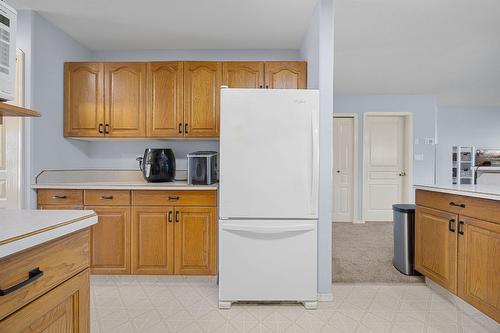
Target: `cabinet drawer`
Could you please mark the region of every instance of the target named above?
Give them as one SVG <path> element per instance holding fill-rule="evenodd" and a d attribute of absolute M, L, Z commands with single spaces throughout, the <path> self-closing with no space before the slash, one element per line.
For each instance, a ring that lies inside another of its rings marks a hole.
<path fill-rule="evenodd" d="M 173 205 L 178 206 L 216 206 L 216 191 L 195 190 L 173 191 L 155 191 L 146 190 L 142 191 L 132 191 L 132 205 L 151 206 L 169 206 Z"/>
<path fill-rule="evenodd" d="M 122 190 L 84 190 L 84 205 L 103 205 L 107 206 L 122 205 L 130 205 L 130 191 Z"/>
<path fill-rule="evenodd" d="M 89 267 L 89 230 L 86 229 L 27 250 L 10 256 L 0 260 L 0 288 L 4 290 L 16 285 L 28 278 L 29 272 L 38 268 L 43 274 L 32 282 L 6 295 L 0 297 L 0 320 L 76 274 L 81 271 Z"/>
<path fill-rule="evenodd" d="M 48 190 L 38 190 L 38 205 L 52 205 L 50 204 L 59 205 L 83 205 L 83 190 L 46 189 Z"/>
<path fill-rule="evenodd" d="M 417 190 L 416 193 L 416 204 L 422 206 L 433 208 L 465 216 L 476 218 L 495 223 L 500 223 L 500 201 L 477 198 L 431 191 Z"/>

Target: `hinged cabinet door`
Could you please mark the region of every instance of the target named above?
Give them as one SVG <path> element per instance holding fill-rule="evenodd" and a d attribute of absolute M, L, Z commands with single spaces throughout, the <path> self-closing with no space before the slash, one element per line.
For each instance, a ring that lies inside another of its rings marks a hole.
<path fill-rule="evenodd" d="M 183 136 L 184 132 L 183 105 L 183 67 L 182 62 L 153 62 L 148 64 L 148 89 L 147 124 L 147 137 L 170 137 Z"/>
<path fill-rule="evenodd" d="M 218 62 L 184 62 L 184 135 L 188 137 L 217 137 L 219 133 L 220 92 L 220 87 L 222 83 L 222 63 Z"/>
<path fill-rule="evenodd" d="M 256 89 L 264 87 L 264 62 L 223 62 L 223 84 L 231 88 L 252 88 Z"/>
<path fill-rule="evenodd" d="M 174 270 L 174 244 L 173 227 L 174 211 L 173 207 L 133 207 L 132 247 L 132 274 L 173 274 Z"/>
<path fill-rule="evenodd" d="M 265 88 L 274 89 L 307 89 L 307 66 L 305 62 L 265 62 Z"/>
<path fill-rule="evenodd" d="M 111 137 L 144 137 L 146 133 L 145 114 L 146 67 L 146 63 L 105 63 L 104 67 L 105 73 L 105 135 Z"/>
<path fill-rule="evenodd" d="M 75 137 L 95 137 L 104 135 L 104 67 L 102 63 L 65 63 L 64 104 L 64 136 Z"/>
<path fill-rule="evenodd" d="M 460 226 L 458 240 L 459 255 L 458 266 L 458 295 L 465 300 L 497 321 L 500 321 L 500 224 L 492 223 L 476 219 L 460 216 Z"/>
<path fill-rule="evenodd" d="M 415 257 L 415 266 L 416 270 L 440 285 L 456 294 L 457 286 L 457 239 L 458 215 L 434 209 L 417 206 L 416 212 Z"/>
<path fill-rule="evenodd" d="M 98 223 L 91 227 L 91 267 L 92 273 L 103 274 L 130 274 L 130 208 L 117 206 L 86 206 L 85 209 L 94 210 L 98 216 Z"/>
<path fill-rule="evenodd" d="M 214 207 L 176 207 L 175 214 L 175 274 L 188 275 L 211 275 L 216 273 L 216 216 Z"/>

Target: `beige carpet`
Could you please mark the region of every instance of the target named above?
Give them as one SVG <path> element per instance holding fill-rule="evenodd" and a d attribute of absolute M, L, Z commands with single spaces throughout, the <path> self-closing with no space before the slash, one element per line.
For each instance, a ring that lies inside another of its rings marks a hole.
<path fill-rule="evenodd" d="M 332 278 L 333 282 L 423 282 L 423 277 L 410 277 L 402 274 L 394 268 L 392 264 L 393 250 L 393 227 L 392 222 L 373 222 L 363 224 L 341 223 L 333 223 L 333 238 L 332 242 L 333 262 L 332 268 L 333 274 Z"/>

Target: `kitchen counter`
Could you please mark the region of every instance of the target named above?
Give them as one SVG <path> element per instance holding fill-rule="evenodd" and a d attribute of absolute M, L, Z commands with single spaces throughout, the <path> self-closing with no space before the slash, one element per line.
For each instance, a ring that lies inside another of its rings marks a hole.
<path fill-rule="evenodd" d="M 144 180 L 141 171 L 135 170 L 48 170 L 40 173 L 36 178 L 36 182 L 31 187 L 34 189 L 95 189 L 121 190 L 217 190 L 218 184 L 206 185 L 188 185 L 186 179 L 186 171 L 181 170 L 176 173 L 177 180 L 173 182 L 155 183 L 149 183 Z"/>
<path fill-rule="evenodd" d="M 418 184 L 413 187 L 418 190 L 422 190 L 445 193 L 466 196 L 487 199 L 496 200 L 500 200 L 500 186 L 496 185 L 468 185 L 460 184 L 462 185 L 444 184 Z"/>
<path fill-rule="evenodd" d="M 39 210 L 0 210 L 0 258 L 2 258 L 21 251 L 86 228 L 97 223 L 97 217 L 94 211 L 86 210 L 77 211 L 61 210 L 45 211 Z"/>

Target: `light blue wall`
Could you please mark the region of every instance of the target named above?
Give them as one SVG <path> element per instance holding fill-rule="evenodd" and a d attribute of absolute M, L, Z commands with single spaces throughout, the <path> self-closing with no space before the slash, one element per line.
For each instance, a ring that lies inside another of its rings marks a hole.
<path fill-rule="evenodd" d="M 318 3 L 314 10 L 309 26 L 305 35 L 303 39 L 300 51 L 301 58 L 307 61 L 307 74 L 308 88 L 313 89 L 319 89 L 319 37 L 320 17 L 319 19 L 321 5 Z"/>
<path fill-rule="evenodd" d="M 451 184 L 451 154 L 452 146 L 456 145 L 469 146 L 474 146 L 478 148 L 496 148 L 500 149 L 500 107 L 494 108 L 450 107 L 440 107 L 438 113 L 438 118 L 437 125 L 438 129 L 437 154 L 437 183 Z"/>
<path fill-rule="evenodd" d="M 421 96 L 381 95 L 379 96 L 335 96 L 335 113 L 354 113 L 358 114 L 358 128 L 359 132 L 358 149 L 358 206 L 357 219 L 361 219 L 362 212 L 363 146 L 363 114 L 367 112 L 411 112 L 413 115 L 414 139 L 418 139 L 418 143 L 414 143 L 414 154 L 419 154 L 423 155 L 423 160 L 419 161 L 413 161 L 413 177 L 414 183 L 434 183 L 435 146 L 424 144 L 424 138 L 433 138 L 435 141 L 436 131 L 436 99 L 432 96 Z"/>

